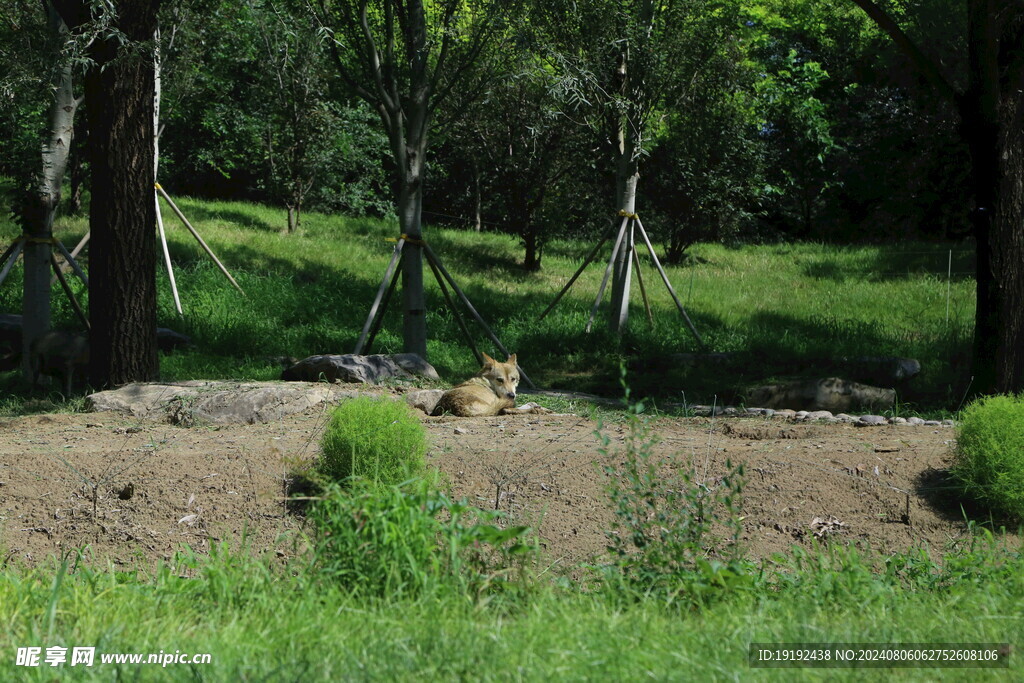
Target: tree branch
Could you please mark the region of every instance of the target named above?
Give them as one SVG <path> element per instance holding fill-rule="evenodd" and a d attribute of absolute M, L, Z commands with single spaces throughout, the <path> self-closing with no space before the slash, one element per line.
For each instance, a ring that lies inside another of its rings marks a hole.
<path fill-rule="evenodd" d="M 889 36 L 927 82 L 935 88 L 945 98 L 956 105 L 960 95 L 943 74 L 935 62 L 922 52 L 920 48 L 915 44 L 891 17 L 872 0 L 851 0 L 860 7 L 877 26 Z"/>

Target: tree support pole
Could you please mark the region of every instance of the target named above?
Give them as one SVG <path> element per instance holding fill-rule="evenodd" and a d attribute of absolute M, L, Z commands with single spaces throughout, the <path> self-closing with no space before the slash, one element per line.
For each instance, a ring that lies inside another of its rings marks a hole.
<path fill-rule="evenodd" d="M 159 197 L 159 193 L 155 193 L 154 197 L 156 212 L 156 220 L 163 253 L 175 306 L 179 316 L 183 316 L 183 312 L 170 255 L 160 208 Z"/>
<path fill-rule="evenodd" d="M 385 295 L 385 291 L 389 292 L 388 299 L 390 299 L 390 292 L 394 290 L 395 282 L 393 275 L 400 260 L 405 242 L 405 238 L 401 236 L 398 240 L 380 285 L 366 321 L 365 322 L 353 353 L 358 354 L 362 353 L 364 347 L 373 344 L 366 344 L 371 327 L 377 315 L 378 309 Z M 382 318 L 386 307 L 386 303 L 380 314 Z M 390 279 L 391 285 L 386 291 Z"/>
<path fill-rule="evenodd" d="M 8 248 L 5 252 L 1 260 L 6 260 L 1 271 L 0 269 L 0 285 L 5 280 L 21 252 L 24 246 L 24 241 L 22 237 L 18 237 Z"/>
<path fill-rule="evenodd" d="M 50 263 L 59 282 L 73 309 L 87 331 L 92 329 L 88 319 L 65 278 L 60 265 L 57 261 L 55 256 L 51 251 L 50 256 Z"/>
<path fill-rule="evenodd" d="M 653 315 L 642 274 L 638 253 L 635 248 L 631 250 L 636 270 L 637 278 L 643 301 L 647 318 L 650 326 L 653 328 Z"/>
<path fill-rule="evenodd" d="M 429 261 L 433 263 L 448 282 L 476 321 L 484 330 L 495 345 L 507 356 L 512 355 L 504 346 L 491 329 L 485 322 L 450 274 L 446 269 L 428 244 L 423 242 L 424 253 Z M 532 388 L 537 388 L 524 371 L 519 366 L 519 371 L 524 381 Z"/>
<path fill-rule="evenodd" d="M 626 231 L 630 221 L 630 217 L 626 215 L 623 219 L 615 242 L 612 251 L 611 257 L 607 266 L 593 306 L 584 331 L 588 333 L 591 331 L 594 319 L 611 274 Z"/>
<path fill-rule="evenodd" d="M 437 282 L 448 306 L 452 312 L 463 335 L 480 365 L 484 364 L 483 357 L 474 343 L 467 325 L 450 294 L 442 276 L 435 263 L 429 256 L 427 260 Z"/>
<path fill-rule="evenodd" d="M 376 318 L 371 328 L 364 348 L 367 350 L 371 348 L 377 334 L 383 322 L 384 314 L 396 288 L 399 279 L 401 275 L 401 270 L 397 270 L 392 276 L 390 284 L 383 297 L 379 314 Z M 404 255 L 399 260 L 399 264 L 404 259 Z"/>
<path fill-rule="evenodd" d="M 231 275 L 225 267 L 184 215 L 159 183 L 155 183 L 155 187 L 157 191 L 171 207 L 174 212 L 193 236 L 235 288 L 244 295 L 244 291 Z"/>
<path fill-rule="evenodd" d="M 644 228 L 638 216 L 636 222 L 643 240 L 649 251 L 656 267 L 661 276 L 664 283 L 683 319 L 698 343 L 703 350 L 707 348 L 700 335 L 690 319 L 674 290 L 669 280 L 667 275 L 657 257 L 654 249 Z"/>
<path fill-rule="evenodd" d="M 538 318 L 538 322 L 544 318 L 555 306 L 587 267 L 595 258 L 600 249 L 609 237 L 609 233 L 606 233 L 594 248 L 588 255 L 577 270 L 554 299 L 545 310 Z"/>

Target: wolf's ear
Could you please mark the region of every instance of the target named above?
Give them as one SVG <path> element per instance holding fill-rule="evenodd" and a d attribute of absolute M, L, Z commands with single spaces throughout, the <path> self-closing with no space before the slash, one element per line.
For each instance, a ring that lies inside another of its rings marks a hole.
<path fill-rule="evenodd" d="M 485 366 L 491 366 L 497 363 L 494 359 L 484 352 L 481 352 Z"/>
<path fill-rule="evenodd" d="M 510 364 L 514 366 L 517 362 L 516 360 L 517 354 L 514 353 L 509 356 L 507 361 L 505 362 L 509 364 Z"/>

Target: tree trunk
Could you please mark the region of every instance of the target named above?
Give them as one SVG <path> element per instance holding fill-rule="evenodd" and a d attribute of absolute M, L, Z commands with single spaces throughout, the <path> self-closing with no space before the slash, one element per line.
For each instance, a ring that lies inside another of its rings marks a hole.
<path fill-rule="evenodd" d="M 157 379 L 159 369 L 156 340 L 156 261 L 154 183 L 154 66 L 151 41 L 157 26 L 157 0 L 122 0 L 117 3 L 117 27 L 130 41 L 123 46 L 116 37 L 97 38 L 90 50 L 94 63 L 86 74 L 85 89 L 88 102 L 89 146 L 92 176 L 90 217 L 91 243 L 90 313 L 91 333 L 90 358 L 90 380 L 94 386 L 101 387 Z"/>
<path fill-rule="evenodd" d="M 972 218 L 976 241 L 977 297 L 973 359 L 973 393 L 984 394 L 1020 392 L 1024 389 L 1024 219 L 1024 58 L 1019 47 L 1024 36 L 1024 10 L 995 7 L 1002 4 L 993 0 L 971 2 L 969 13 L 969 90 L 960 100 L 961 133 L 970 151 L 975 202 Z"/>
<path fill-rule="evenodd" d="M 412 239 L 404 248 L 402 263 L 403 313 L 403 350 L 407 353 L 415 353 L 426 360 L 427 348 L 426 308 L 423 277 L 422 248 L 417 242 L 422 239 L 422 209 L 423 185 L 421 157 L 416 148 L 411 145 L 407 153 L 406 169 L 399 169 L 402 174 L 397 207 L 401 233 Z"/>
<path fill-rule="evenodd" d="M 524 263 L 524 269 L 531 272 L 535 272 L 541 270 L 541 258 L 539 246 L 538 231 L 537 227 L 528 219 L 521 231 L 525 246 Z"/>
<path fill-rule="evenodd" d="M 287 204 L 287 232 L 290 234 L 294 233 L 298 230 L 299 224 L 299 212 L 297 206 L 293 204 Z"/>
<path fill-rule="evenodd" d="M 51 320 L 50 279 L 51 275 L 52 231 L 56 211 L 61 198 L 62 184 L 67 166 L 74 127 L 74 119 L 78 103 L 74 96 L 72 84 L 72 65 L 69 61 L 62 66 L 49 111 L 49 135 L 42 145 L 42 165 L 34 206 L 29 206 L 25 229 L 27 240 L 23 251 L 24 267 L 22 343 L 23 347 L 23 373 L 31 381 L 31 373 L 29 348 L 35 338 L 49 329 Z M 52 6 L 47 5 L 49 20 L 56 39 L 66 34 L 66 27 Z"/>
<path fill-rule="evenodd" d="M 621 246 L 616 256 L 613 269 L 610 317 L 609 321 L 612 332 L 621 333 L 628 324 L 633 244 L 632 219 L 629 219 L 629 225 Z M 623 131 L 620 139 L 621 145 L 617 168 L 618 211 L 633 215 L 636 211 L 636 196 L 639 179 L 639 169 L 635 154 L 635 139 L 632 133 Z M 636 130 L 630 125 L 630 130 Z"/>

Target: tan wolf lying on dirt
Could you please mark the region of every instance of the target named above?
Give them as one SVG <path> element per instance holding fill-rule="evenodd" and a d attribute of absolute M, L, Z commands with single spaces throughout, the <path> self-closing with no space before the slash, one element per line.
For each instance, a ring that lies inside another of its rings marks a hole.
<path fill-rule="evenodd" d="M 538 414 L 552 412 L 533 403 L 529 403 L 519 407 L 515 406 L 516 392 L 520 377 L 515 354 L 511 354 L 503 364 L 483 353 L 484 365 L 475 376 L 445 392 L 438 403 L 432 414 L 439 415 L 446 413 L 462 417 L 479 417 L 503 414 L 532 413 Z"/>

